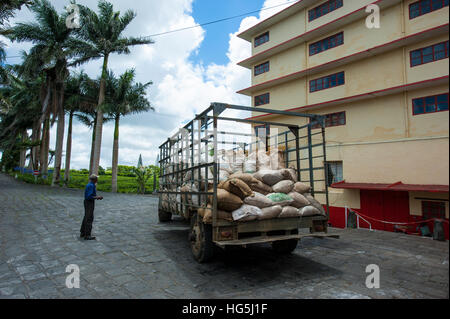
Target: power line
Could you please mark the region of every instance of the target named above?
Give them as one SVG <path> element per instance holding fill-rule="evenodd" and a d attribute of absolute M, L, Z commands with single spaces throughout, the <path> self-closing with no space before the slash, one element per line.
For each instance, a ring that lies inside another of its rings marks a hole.
<path fill-rule="evenodd" d="M 226 21 L 245 16 L 267 10 L 286 5 L 287 4 L 293 3 L 298 1 L 299 0 L 295 0 L 291 1 L 288 1 L 282 4 L 277 5 L 257 10 L 230 17 L 220 19 L 204 23 L 199 24 L 192 26 L 173 30 L 155 34 L 147 36 L 145 37 L 154 37 L 168 34 L 182 31 L 195 28 L 213 24 L 222 22 Z"/>
<path fill-rule="evenodd" d="M 218 23 L 234 19 L 241 17 L 250 15 L 256 13 L 262 12 L 263 11 L 272 9 L 292 3 L 299 1 L 297 0 L 292 0 L 286 2 L 282 4 L 277 5 L 249 12 L 238 15 L 220 19 L 204 23 L 193 25 L 195 26 L 186 27 L 172 30 L 147 36 L 144 37 L 146 38 L 155 37 L 159 36 L 173 33 L 187 30 L 200 27 Z M 18 58 L 22 56 L 20 56 L 8 56 L 5 58 Z"/>

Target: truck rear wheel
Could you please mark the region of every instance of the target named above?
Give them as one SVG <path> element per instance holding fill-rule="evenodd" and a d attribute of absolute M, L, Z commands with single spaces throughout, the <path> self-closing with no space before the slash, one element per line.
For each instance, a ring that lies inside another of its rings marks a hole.
<path fill-rule="evenodd" d="M 292 240 L 276 241 L 272 243 L 272 247 L 275 252 L 279 254 L 289 254 L 293 252 L 296 248 L 298 244 L 298 240 L 296 239 L 290 239 Z"/>
<path fill-rule="evenodd" d="M 214 254 L 214 244 L 212 240 L 212 225 L 204 224 L 201 218 L 200 218 L 196 212 L 191 218 L 191 225 L 190 229 L 189 238 L 191 245 L 191 249 L 194 257 L 197 262 L 201 263 L 205 263 L 209 261 L 213 258 Z"/>
<path fill-rule="evenodd" d="M 160 209 L 158 215 L 160 223 L 161 222 L 170 222 L 172 219 L 172 213 L 164 211 Z"/>

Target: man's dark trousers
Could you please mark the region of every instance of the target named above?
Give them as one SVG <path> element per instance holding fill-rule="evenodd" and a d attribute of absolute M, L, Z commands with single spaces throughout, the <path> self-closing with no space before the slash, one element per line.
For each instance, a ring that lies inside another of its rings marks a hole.
<path fill-rule="evenodd" d="M 94 219 L 95 200 L 84 200 L 84 203 L 85 213 L 80 232 L 82 236 L 87 237 L 91 236 L 92 227 Z"/>

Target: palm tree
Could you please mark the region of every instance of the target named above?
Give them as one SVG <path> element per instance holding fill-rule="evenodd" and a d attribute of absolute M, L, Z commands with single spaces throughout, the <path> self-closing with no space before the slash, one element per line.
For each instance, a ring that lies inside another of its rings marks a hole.
<path fill-rule="evenodd" d="M 94 158 L 92 172 L 98 174 L 101 152 L 101 148 L 103 125 L 103 111 L 101 107 L 105 100 L 105 91 L 106 81 L 108 74 L 108 63 L 110 55 L 114 53 L 121 54 L 129 54 L 131 46 L 150 44 L 154 42 L 148 38 L 138 37 L 124 37 L 123 32 L 136 16 L 136 13 L 130 10 L 126 11 L 121 17 L 119 12 L 115 12 L 112 4 L 104 0 L 100 0 L 98 4 L 99 14 L 84 6 L 80 6 L 81 18 L 81 27 L 78 31 L 80 39 L 84 41 L 84 45 L 79 47 L 79 53 L 85 55 L 78 61 L 81 63 L 99 58 L 103 58 L 103 63 L 99 93 L 98 98 L 97 121 L 95 129 L 95 141 Z"/>
<path fill-rule="evenodd" d="M 7 154 L 19 153 L 19 161 L 17 166 L 25 167 L 26 151 L 30 148 L 32 148 L 41 141 L 29 140 L 27 130 L 32 129 L 36 118 L 40 118 L 40 109 L 39 96 L 42 79 L 39 78 L 33 81 L 27 78 L 23 79 L 19 77 L 10 69 L 8 75 L 8 85 L 0 86 L 0 95 L 6 106 L 0 114 L 0 149 Z"/>
<path fill-rule="evenodd" d="M 119 150 L 119 126 L 121 117 L 148 111 L 154 109 L 146 97 L 146 89 L 153 83 L 149 82 L 144 84 L 138 83 L 134 83 L 135 77 L 135 70 L 128 70 L 116 80 L 113 73 L 110 71 L 107 82 L 105 108 L 110 116 L 114 118 L 115 122 L 114 138 L 113 143 L 112 166 L 112 192 L 116 193 L 117 191 L 118 162 Z"/>
<path fill-rule="evenodd" d="M 66 23 L 67 14 L 59 15 L 55 9 L 48 0 L 36 0 L 29 6 L 35 17 L 37 22 L 31 23 L 19 23 L 14 27 L 6 31 L 6 35 L 10 40 L 20 42 L 32 42 L 34 45 L 27 56 L 27 60 L 25 64 L 34 68 L 38 68 L 46 77 L 46 92 L 43 102 L 41 122 L 44 122 L 43 136 L 44 150 L 48 148 L 49 114 L 54 114 L 53 121 L 58 120 L 55 155 L 55 166 L 52 183 L 52 186 L 59 185 L 62 157 L 65 123 L 64 98 L 64 91 L 65 81 L 69 74 L 68 68 L 72 63 L 72 59 L 80 57 L 79 46 L 83 44 L 72 36 L 72 29 L 67 28 Z M 51 110 L 48 105 L 52 106 Z"/>
<path fill-rule="evenodd" d="M 66 150 L 66 158 L 64 180 L 65 185 L 67 186 L 70 180 L 70 168 L 72 145 L 72 135 L 73 119 L 77 112 L 81 112 L 84 110 L 93 110 L 96 105 L 95 99 L 88 95 L 90 82 L 92 81 L 87 74 L 82 71 L 81 72 L 72 74 L 67 80 L 65 93 L 66 97 L 65 102 L 65 108 L 69 115 L 69 120 Z"/>

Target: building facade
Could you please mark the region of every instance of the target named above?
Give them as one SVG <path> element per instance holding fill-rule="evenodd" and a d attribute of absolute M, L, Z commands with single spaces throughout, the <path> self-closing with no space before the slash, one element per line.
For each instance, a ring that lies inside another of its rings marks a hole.
<path fill-rule="evenodd" d="M 449 0 L 300 0 L 286 9 L 241 33 L 239 37 L 252 43 L 252 56 L 237 64 L 252 70 L 252 86 L 238 92 L 252 97 L 254 107 L 326 115 L 327 158 L 330 210 L 330 221 L 333 226 L 345 227 L 345 206 L 371 217 L 370 223 L 373 228 L 383 230 L 394 230 L 394 225 L 376 221 L 409 223 L 434 218 L 449 219 L 449 34 Z M 292 118 L 254 113 L 253 117 L 288 124 Z M 368 9 L 379 8 L 379 28 L 370 28 L 377 22 L 376 13 Z M 361 220 L 361 227 L 369 227 L 368 223 Z M 448 222 L 445 226 L 448 239 Z"/>

